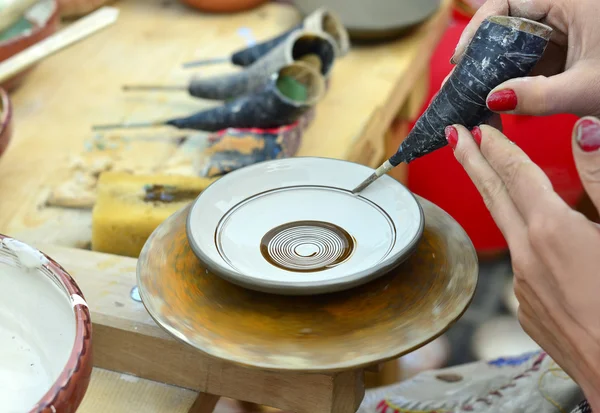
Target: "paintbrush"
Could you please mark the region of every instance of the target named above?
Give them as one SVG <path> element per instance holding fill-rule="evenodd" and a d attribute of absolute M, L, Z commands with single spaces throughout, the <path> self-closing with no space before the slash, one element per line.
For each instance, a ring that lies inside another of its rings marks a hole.
<path fill-rule="evenodd" d="M 246 67 L 251 65 L 282 43 L 295 31 L 304 29 L 309 31 L 325 33 L 335 40 L 336 52 L 337 56 L 343 56 L 348 52 L 350 45 L 348 33 L 335 13 L 325 8 L 320 8 L 309 15 L 300 23 L 289 30 L 271 39 L 237 51 L 230 56 L 214 58 L 196 61 L 188 62 L 183 65 L 185 68 L 223 63 L 231 63 L 237 66 Z"/>
<path fill-rule="evenodd" d="M 326 88 L 324 77 L 310 65 L 304 62 L 293 62 L 272 75 L 270 83 L 261 91 L 232 100 L 222 105 L 202 111 L 187 117 L 158 121 L 102 125 L 92 126 L 94 131 L 118 129 L 140 128 L 162 126 L 171 126 L 180 129 L 190 129 L 213 132 L 229 128 L 273 128 L 292 124 L 321 100 L 325 93 Z"/>
<path fill-rule="evenodd" d="M 410 162 L 446 146 L 445 129 L 449 125 L 460 124 L 470 129 L 486 122 L 493 114 L 486 106 L 487 95 L 496 87 L 508 80 L 529 75 L 544 53 L 552 33 L 552 28 L 537 22 L 521 18 L 502 16 L 493 16 L 485 20 L 479 28 L 461 60 L 426 110 L 417 121 L 414 127 L 395 153 L 370 176 L 353 190 L 353 194 L 361 192 L 379 178 L 400 164 Z"/>

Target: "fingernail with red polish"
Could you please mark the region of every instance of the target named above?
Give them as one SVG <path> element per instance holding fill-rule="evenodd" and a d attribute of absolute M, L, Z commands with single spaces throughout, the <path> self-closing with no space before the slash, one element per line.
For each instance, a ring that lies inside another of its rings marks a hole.
<path fill-rule="evenodd" d="M 577 142 L 582 150 L 586 152 L 592 152 L 596 151 L 600 149 L 600 122 L 589 119 L 584 119 L 579 122 L 577 127 L 576 134 L 576 138 Z"/>
<path fill-rule="evenodd" d="M 471 132 L 474 139 L 478 146 L 482 145 L 481 144 L 482 138 L 482 134 L 481 129 L 477 126 L 473 128 Z"/>
<path fill-rule="evenodd" d="M 489 109 L 495 112 L 508 112 L 516 109 L 518 102 L 517 96 L 515 92 L 511 89 L 507 89 L 496 92 L 490 95 L 487 100 L 487 105 Z"/>
<path fill-rule="evenodd" d="M 457 129 L 453 126 L 448 126 L 445 130 L 446 139 L 447 139 L 449 145 L 450 145 L 452 149 L 455 149 L 457 145 L 458 141 L 458 133 Z"/>

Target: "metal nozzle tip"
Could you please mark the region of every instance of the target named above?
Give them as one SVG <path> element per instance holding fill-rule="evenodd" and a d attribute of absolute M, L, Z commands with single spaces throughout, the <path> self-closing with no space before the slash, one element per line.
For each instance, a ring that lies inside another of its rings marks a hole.
<path fill-rule="evenodd" d="M 352 191 L 353 195 L 361 192 L 374 182 L 374 181 L 378 179 L 378 177 L 376 173 L 374 173 L 371 175 L 359 185 L 355 188 Z"/>

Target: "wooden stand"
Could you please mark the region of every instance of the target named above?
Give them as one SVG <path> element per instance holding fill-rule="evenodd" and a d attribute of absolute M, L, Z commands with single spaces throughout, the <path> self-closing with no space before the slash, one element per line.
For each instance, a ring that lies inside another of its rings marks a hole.
<path fill-rule="evenodd" d="M 142 304 L 131 298 L 131 291 L 136 283 L 136 259 L 50 245 L 36 245 L 39 249 L 55 259 L 72 275 L 85 293 L 86 299 L 92 311 L 94 346 L 94 366 L 197 391 L 199 395 L 189 412 L 198 413 L 212 412 L 220 396 L 277 408 L 297 413 L 355 413 L 364 395 L 364 369 L 328 374 L 303 374 L 270 372 L 242 367 L 207 356 L 188 345 L 175 340 L 153 322 Z"/>
<path fill-rule="evenodd" d="M 364 397 L 364 372 L 378 369 L 363 360 L 372 350 L 377 354 L 371 363 L 377 364 L 414 350 L 443 332 L 462 314 L 473 294 L 477 277 L 477 266 L 472 247 L 460 227 L 429 203 L 422 201 L 427 218 L 425 234 L 419 250 L 403 266 L 403 275 L 383 278 L 362 288 L 368 293 L 351 300 L 333 301 L 329 298 L 313 299 L 314 312 L 324 308 L 336 310 L 344 320 L 358 320 L 355 311 L 363 315 L 361 337 L 353 337 L 351 342 L 340 342 L 337 331 L 312 343 L 311 350 L 336 363 L 349 366 L 318 373 L 284 372 L 244 367 L 221 358 L 213 357 L 173 338 L 154 323 L 141 303 L 130 295 L 136 283 L 135 269 L 139 260 L 62 247 L 35 245 L 63 265 L 78 282 L 92 311 L 95 366 L 193 390 L 201 393 L 190 411 L 197 412 L 211 412 L 221 396 L 273 407 L 297 413 L 354 413 Z M 206 275 L 208 286 L 203 292 L 208 300 L 218 307 L 214 314 L 229 314 L 228 303 L 211 300 L 211 294 L 227 298 L 240 293 L 235 302 L 244 307 L 262 296 L 243 296 L 251 293 L 220 280 L 211 283 L 212 275 Z M 282 332 L 280 337 L 266 326 L 258 336 L 266 351 L 292 339 L 284 325 L 280 325 Z M 283 303 L 291 299 L 274 296 L 268 304 L 278 318 L 296 317 L 296 312 L 287 310 Z M 363 361 L 348 356 L 344 358 L 335 355 L 339 349 L 345 349 L 350 356 L 357 347 L 364 349 L 359 356 Z M 312 358 L 296 362 L 307 371 L 311 368 L 307 363 L 322 364 Z M 381 318 L 391 320 L 392 324 L 378 325 L 373 320 Z M 219 341 L 223 345 L 237 350 L 239 343 Z M 341 320 L 334 317 L 322 321 L 335 326 Z M 185 259 L 176 263 L 175 272 L 186 266 Z M 440 313 L 433 320 L 428 316 L 434 307 Z M 157 254 L 150 254 L 154 263 L 164 262 Z M 367 351 L 363 340 L 371 340 L 374 345 Z M 376 306 L 378 302 L 391 303 L 383 308 Z M 261 350 L 249 363 L 265 354 Z M 312 313 L 298 316 L 312 319 Z M 410 333 L 402 326 L 412 326 Z M 395 330 L 395 335 L 389 335 L 389 329 Z M 435 263 L 428 258 L 436 255 Z"/>

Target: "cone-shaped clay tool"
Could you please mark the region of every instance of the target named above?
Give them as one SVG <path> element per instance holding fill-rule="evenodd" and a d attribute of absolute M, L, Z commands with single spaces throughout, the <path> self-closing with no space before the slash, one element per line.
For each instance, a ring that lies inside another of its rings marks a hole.
<path fill-rule="evenodd" d="M 302 29 L 318 33 L 321 32 L 326 33 L 331 36 L 335 43 L 337 56 L 341 57 L 348 53 L 350 46 L 349 36 L 347 31 L 342 24 L 338 16 L 333 12 L 325 8 L 320 8 L 309 15 L 299 24 L 278 36 L 250 47 L 240 50 L 227 57 L 207 59 L 185 63 L 183 67 L 192 67 L 209 65 L 213 64 L 230 62 L 235 65 L 245 67 L 249 66 L 264 56 L 273 49 L 280 44 L 292 33 L 297 30 Z"/>
<path fill-rule="evenodd" d="M 294 62 L 282 68 L 272 76 L 270 81 L 262 91 L 233 100 L 223 105 L 200 112 L 188 117 L 161 121 L 93 126 L 93 130 L 106 130 L 122 128 L 135 128 L 161 126 L 169 125 L 181 129 L 192 129 L 213 132 L 229 128 L 273 128 L 292 124 L 321 100 L 325 93 L 325 79 L 318 71 L 305 62 Z"/>
<path fill-rule="evenodd" d="M 187 89 L 190 95 L 199 98 L 217 100 L 228 100 L 243 96 L 261 90 L 270 80 L 273 74 L 278 72 L 281 68 L 295 61 L 301 60 L 318 64 L 321 74 L 327 79 L 335 61 L 335 47 L 333 41 L 329 35 L 323 33 L 309 32 L 305 30 L 299 30 L 287 37 L 285 41 L 259 60 L 247 68 L 237 73 L 210 77 L 192 79 Z M 124 90 L 181 90 L 185 87 L 169 86 L 145 86 L 125 86 Z"/>
<path fill-rule="evenodd" d="M 496 87 L 508 80 L 526 76 L 531 72 L 542 56 L 548 44 L 552 31 L 550 27 L 527 19 L 503 16 L 494 16 L 485 20 L 479 28 L 467 49 L 463 58 L 447 81 L 418 120 L 412 130 L 396 152 L 369 177 L 353 190 L 354 194 L 360 192 L 380 177 L 401 163 L 408 163 L 447 145 L 444 128 L 453 124 L 460 124 L 470 129 L 483 123 L 490 118 L 493 113 L 487 108 L 486 102 L 488 94 Z"/>

